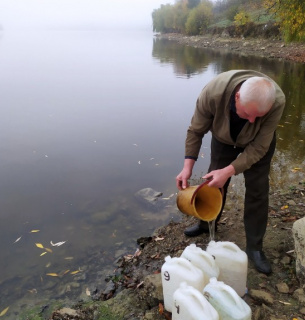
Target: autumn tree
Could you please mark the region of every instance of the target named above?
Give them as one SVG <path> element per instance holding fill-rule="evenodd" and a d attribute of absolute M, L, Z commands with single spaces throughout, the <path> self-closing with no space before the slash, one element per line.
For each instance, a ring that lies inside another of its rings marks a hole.
<path fill-rule="evenodd" d="M 305 41 L 305 0 L 284 0 L 286 1 L 278 0 L 264 0 L 264 6 L 273 14 L 274 14 L 280 26 L 282 32 L 286 41 Z"/>
<path fill-rule="evenodd" d="M 185 27 L 186 29 L 186 33 L 190 35 L 195 35 L 202 34 L 205 29 L 206 31 L 206 29 L 210 23 L 212 18 L 212 13 L 213 3 L 208 0 L 202 0 L 200 4 L 196 7 L 191 10 L 188 16 Z"/>
<path fill-rule="evenodd" d="M 173 6 L 169 4 L 165 5 L 161 5 L 160 9 L 155 9 L 152 14 L 153 26 L 153 31 L 158 32 L 168 32 L 172 31 L 174 23 L 174 13 L 172 9 Z"/>
<path fill-rule="evenodd" d="M 193 8 L 194 8 L 199 5 L 200 1 L 201 0 L 188 0 L 188 8 L 192 9 Z"/>

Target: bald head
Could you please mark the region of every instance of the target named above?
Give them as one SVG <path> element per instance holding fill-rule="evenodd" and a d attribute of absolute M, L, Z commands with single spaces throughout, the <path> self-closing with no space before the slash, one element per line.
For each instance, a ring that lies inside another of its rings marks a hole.
<path fill-rule="evenodd" d="M 245 106 L 249 105 L 254 103 L 257 107 L 258 111 L 262 114 L 266 114 L 271 108 L 275 101 L 276 95 L 276 90 L 273 82 L 266 78 L 262 77 L 251 77 L 244 82 L 241 86 L 239 91 L 240 99 L 240 103 Z"/>

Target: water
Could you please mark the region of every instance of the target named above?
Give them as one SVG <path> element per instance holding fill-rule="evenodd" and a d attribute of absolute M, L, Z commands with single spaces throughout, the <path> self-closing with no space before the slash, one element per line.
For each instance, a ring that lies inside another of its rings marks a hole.
<path fill-rule="evenodd" d="M 213 220 L 208 222 L 209 228 L 209 237 L 210 241 L 214 241 L 215 239 L 215 224 L 216 220 Z"/>
<path fill-rule="evenodd" d="M 17 33 L 2 33 L 0 39 L 0 132 L 2 138 L 0 144 L 0 239 L 1 243 L 0 278 L 1 301 L 0 311 L 10 306 L 6 319 L 17 319 L 19 309 L 53 300 L 77 299 L 96 281 L 103 283 L 106 274 L 113 270 L 113 262 L 121 255 L 135 253 L 137 237 L 152 235 L 154 228 L 181 217 L 175 206 L 175 178 L 183 164 L 185 134 L 194 109 L 197 97 L 203 86 L 216 74 L 234 68 L 251 68 L 264 72 L 276 80 L 287 94 L 287 106 L 278 130 L 278 146 L 271 173 L 273 188 L 302 177 L 302 170 L 293 170 L 304 167 L 305 112 L 304 108 L 305 94 L 303 88 L 305 69 L 303 65 L 257 58 L 243 57 L 187 47 L 156 38 L 149 32 L 117 32 L 91 31 L 56 31 Z M 163 193 L 168 205 L 160 210 L 155 210 L 139 202 L 134 196 L 137 191 L 148 186 Z M 200 177 L 208 168 L 210 134 L 204 138 L 200 155 L 194 171 L 194 177 Z M 64 289 L 72 283 L 79 284 L 68 294 Z M 37 247 L 34 243 L 40 243 L 45 248 L 52 249 L 52 253 Z M 57 273 L 62 277 L 49 277 L 46 273 Z M 67 241 L 60 246 L 51 246 L 55 243 Z M 70 272 L 83 270 L 75 275 Z"/>

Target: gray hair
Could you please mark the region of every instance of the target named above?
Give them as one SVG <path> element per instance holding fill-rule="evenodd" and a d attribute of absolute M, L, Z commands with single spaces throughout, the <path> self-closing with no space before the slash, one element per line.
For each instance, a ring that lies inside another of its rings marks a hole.
<path fill-rule="evenodd" d="M 240 93 L 240 103 L 245 106 L 250 102 L 256 103 L 258 107 L 258 111 L 264 113 L 269 111 L 275 101 L 276 95 L 276 89 L 274 83 L 270 80 L 266 78 L 262 77 L 251 77 L 244 82 L 241 86 L 239 91 Z"/>

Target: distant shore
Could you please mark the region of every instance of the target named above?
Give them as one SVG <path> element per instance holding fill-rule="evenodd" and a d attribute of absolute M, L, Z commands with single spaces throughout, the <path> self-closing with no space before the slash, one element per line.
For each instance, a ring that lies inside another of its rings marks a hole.
<path fill-rule="evenodd" d="M 286 43 L 283 41 L 275 39 L 257 38 L 244 38 L 238 37 L 234 38 L 230 37 L 222 37 L 218 35 L 188 36 L 181 34 L 169 33 L 167 34 L 157 34 L 156 37 L 176 41 L 183 44 L 200 48 L 208 48 L 233 52 L 241 54 L 253 55 L 273 59 L 286 60 L 301 63 L 305 63 L 305 43 Z"/>

